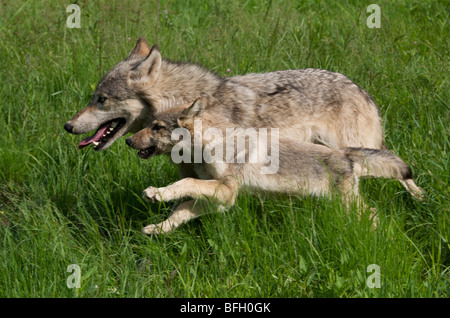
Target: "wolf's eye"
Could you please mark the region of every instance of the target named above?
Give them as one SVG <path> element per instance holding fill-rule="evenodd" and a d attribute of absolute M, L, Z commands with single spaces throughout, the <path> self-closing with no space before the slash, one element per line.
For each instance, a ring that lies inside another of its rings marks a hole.
<path fill-rule="evenodd" d="M 98 101 L 99 103 L 103 104 L 106 100 L 108 98 L 101 96 L 99 96 Z"/>
<path fill-rule="evenodd" d="M 163 127 L 164 129 L 164 127 L 158 124 L 154 124 L 152 127 L 153 132 L 154 131 L 158 131 L 162 129 Z"/>

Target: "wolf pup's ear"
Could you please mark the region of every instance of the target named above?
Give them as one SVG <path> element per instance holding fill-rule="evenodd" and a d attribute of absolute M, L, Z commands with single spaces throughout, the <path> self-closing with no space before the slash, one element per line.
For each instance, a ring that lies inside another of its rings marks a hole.
<path fill-rule="evenodd" d="M 149 54 L 151 49 L 148 43 L 144 37 L 140 37 L 137 41 L 137 42 L 134 48 L 129 55 L 126 60 L 128 61 L 138 59 L 142 59 L 146 58 Z"/>
<path fill-rule="evenodd" d="M 154 45 L 151 49 L 147 57 L 142 61 L 132 68 L 130 72 L 130 79 L 137 81 L 149 81 L 151 85 L 155 82 L 158 77 L 160 70 L 162 62 L 162 58 L 161 54 L 157 45 Z"/>
<path fill-rule="evenodd" d="M 201 98 L 196 99 L 193 104 L 182 112 L 182 115 L 187 118 L 201 117 L 205 108 L 205 101 Z"/>
<path fill-rule="evenodd" d="M 179 117 L 177 118 L 177 122 L 179 126 L 182 126 L 188 123 L 193 122 L 195 118 L 197 118 L 201 117 L 205 108 L 206 103 L 203 98 L 197 98 L 199 99 L 195 100 L 193 104 L 187 108 L 183 110 Z"/>

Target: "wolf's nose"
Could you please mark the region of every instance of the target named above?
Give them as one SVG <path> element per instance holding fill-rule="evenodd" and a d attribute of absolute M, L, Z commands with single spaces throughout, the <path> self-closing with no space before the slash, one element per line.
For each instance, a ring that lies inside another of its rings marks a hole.
<path fill-rule="evenodd" d="M 131 147 L 132 147 L 133 143 L 131 139 L 132 138 L 128 138 L 127 140 L 126 138 L 126 144 Z"/>
<path fill-rule="evenodd" d="M 67 132 L 72 133 L 73 129 L 73 126 L 68 123 L 67 122 L 64 126 L 64 128 Z"/>

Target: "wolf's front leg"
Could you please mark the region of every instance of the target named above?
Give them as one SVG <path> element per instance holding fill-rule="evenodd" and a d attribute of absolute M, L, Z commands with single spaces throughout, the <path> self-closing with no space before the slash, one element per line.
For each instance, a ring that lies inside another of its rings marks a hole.
<path fill-rule="evenodd" d="M 149 200 L 153 202 L 165 202 L 169 201 L 183 198 L 189 196 L 190 192 L 184 185 L 183 187 L 183 182 L 177 182 L 169 186 L 157 188 L 151 186 L 145 189 L 142 194 L 142 197 Z"/>
<path fill-rule="evenodd" d="M 158 224 L 153 224 L 144 228 L 143 232 L 147 234 L 154 234 L 167 233 L 173 230 L 182 224 L 208 211 L 212 210 L 209 200 L 194 200 L 197 199 L 208 198 L 219 203 L 222 207 L 233 205 L 238 192 L 238 184 L 235 178 L 225 178 L 221 181 L 215 180 L 202 180 L 190 178 L 185 178 L 167 187 L 157 188 L 150 187 L 144 190 L 143 196 L 154 201 L 166 201 L 188 197 L 195 199 L 180 204 L 170 216 L 167 220 Z"/>
<path fill-rule="evenodd" d="M 170 195 L 171 194 L 166 191 L 166 187 L 165 187 L 156 188 L 151 186 L 147 188 L 142 192 L 142 198 L 149 200 L 153 202 L 163 202 L 172 200 L 172 199 Z"/>
<path fill-rule="evenodd" d="M 195 218 L 208 211 L 208 207 L 206 202 L 192 200 L 181 203 L 177 207 L 171 215 L 164 221 L 158 224 L 151 224 L 142 229 L 143 233 L 148 234 L 159 234 L 168 233 L 172 231 L 182 224 L 187 222 L 192 219 Z"/>
<path fill-rule="evenodd" d="M 152 200 L 153 201 L 167 201 L 179 199 L 187 197 L 198 198 L 202 198 L 206 197 L 228 206 L 233 204 L 238 192 L 238 182 L 233 178 L 229 177 L 220 181 L 216 180 L 203 180 L 191 178 L 185 178 L 174 183 L 166 187 L 155 188 L 153 187 L 149 187 L 143 191 L 143 198 Z"/>

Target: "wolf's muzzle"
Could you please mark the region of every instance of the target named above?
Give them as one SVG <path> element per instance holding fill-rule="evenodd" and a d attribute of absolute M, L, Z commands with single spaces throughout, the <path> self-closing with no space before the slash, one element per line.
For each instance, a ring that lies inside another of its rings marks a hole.
<path fill-rule="evenodd" d="M 132 142 L 131 138 L 127 138 L 129 139 L 126 139 L 126 144 L 131 147 L 133 147 L 133 140 Z"/>
<path fill-rule="evenodd" d="M 64 128 L 67 132 L 72 133 L 73 133 L 73 126 L 68 123 L 67 122 L 64 126 Z"/>

